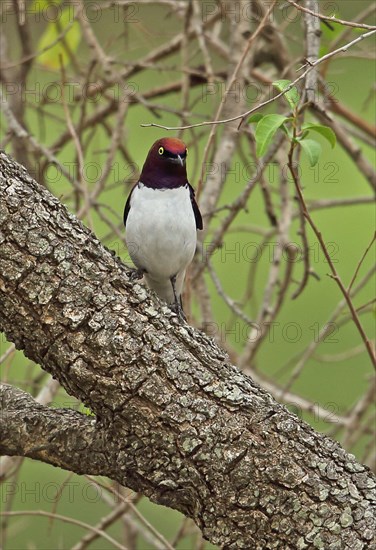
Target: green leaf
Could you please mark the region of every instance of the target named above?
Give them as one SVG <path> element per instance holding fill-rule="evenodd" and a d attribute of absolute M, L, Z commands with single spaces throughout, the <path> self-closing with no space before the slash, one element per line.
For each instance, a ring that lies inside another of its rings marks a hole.
<path fill-rule="evenodd" d="M 255 133 L 256 146 L 256 150 L 257 156 L 261 157 L 266 151 L 273 137 L 276 132 L 286 121 L 291 120 L 287 117 L 282 115 L 275 114 L 271 114 L 265 116 L 258 122 Z"/>
<path fill-rule="evenodd" d="M 42 50 L 56 41 L 61 32 L 70 25 L 71 26 L 64 36 L 64 41 L 72 53 L 77 50 L 81 40 L 81 31 L 79 23 L 76 21 L 72 22 L 72 12 L 70 8 L 67 8 L 61 12 L 58 24 L 54 21 L 50 22 L 41 37 L 37 46 L 38 50 Z M 38 62 L 45 67 L 56 70 L 60 68 L 60 58 L 64 67 L 69 65 L 70 59 L 65 46 L 61 40 L 52 47 L 37 57 Z"/>
<path fill-rule="evenodd" d="M 321 145 L 317 142 L 314 140 L 308 139 L 304 139 L 302 140 L 298 140 L 299 143 L 304 151 L 308 157 L 310 164 L 311 167 L 313 167 L 317 164 L 319 157 L 321 153 Z"/>
<path fill-rule="evenodd" d="M 251 123 L 257 123 L 265 116 L 260 113 L 255 113 L 249 118 L 248 122 Z"/>
<path fill-rule="evenodd" d="M 284 124 L 282 124 L 280 128 L 288 137 L 290 141 L 294 139 L 293 134 L 293 132 Z"/>
<path fill-rule="evenodd" d="M 314 131 L 320 134 L 327 139 L 327 140 L 330 144 L 332 148 L 334 148 L 336 144 L 336 136 L 333 130 L 329 127 L 317 124 L 307 123 L 302 125 L 302 127 L 301 127 L 303 131 Z"/>
<path fill-rule="evenodd" d="M 300 96 L 297 89 L 294 85 L 291 89 L 286 92 L 284 96 L 290 106 L 292 110 L 295 110 L 299 102 Z M 271 83 L 279 92 L 283 92 L 291 84 L 291 80 L 278 80 Z"/>

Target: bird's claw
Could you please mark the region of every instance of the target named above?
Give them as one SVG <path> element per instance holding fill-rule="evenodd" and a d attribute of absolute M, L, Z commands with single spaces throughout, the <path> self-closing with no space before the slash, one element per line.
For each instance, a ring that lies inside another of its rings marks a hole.
<path fill-rule="evenodd" d="M 133 282 L 139 280 L 143 278 L 145 271 L 142 269 L 131 269 L 133 270 L 129 270 L 127 273 L 128 278 Z"/>
<path fill-rule="evenodd" d="M 183 310 L 180 304 L 181 303 L 176 302 L 170 306 L 171 310 L 177 315 L 180 321 L 187 322 L 187 319 Z"/>

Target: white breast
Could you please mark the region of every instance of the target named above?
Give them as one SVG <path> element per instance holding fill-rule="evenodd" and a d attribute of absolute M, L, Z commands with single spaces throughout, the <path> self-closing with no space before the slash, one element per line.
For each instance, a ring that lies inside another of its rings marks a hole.
<path fill-rule="evenodd" d="M 126 242 L 130 256 L 137 267 L 145 269 L 148 274 L 147 279 L 150 285 L 163 297 L 170 302 L 171 290 L 170 277 L 181 273 L 183 280 L 185 270 L 193 258 L 196 246 L 196 224 L 190 197 L 190 191 L 188 186 L 181 187 L 174 189 L 152 189 L 139 183 L 132 193 L 129 212 L 126 225 Z M 168 297 L 162 296 L 164 287 L 168 293 Z M 177 288 L 179 295 L 182 289 Z"/>

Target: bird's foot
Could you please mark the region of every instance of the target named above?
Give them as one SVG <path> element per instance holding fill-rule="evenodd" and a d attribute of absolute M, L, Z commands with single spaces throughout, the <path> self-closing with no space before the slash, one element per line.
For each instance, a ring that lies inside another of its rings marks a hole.
<path fill-rule="evenodd" d="M 138 268 L 134 269 L 130 269 L 127 273 L 127 275 L 132 282 L 142 279 L 144 275 L 145 271 L 145 270 L 141 268 L 137 269 Z"/>
<path fill-rule="evenodd" d="M 179 319 L 184 322 L 187 322 L 187 320 L 182 307 L 182 303 L 181 296 L 178 296 L 176 290 L 176 275 L 175 275 L 170 278 L 170 280 L 172 287 L 174 298 L 174 303 L 170 306 L 172 310 L 176 313 Z"/>
<path fill-rule="evenodd" d="M 172 304 L 171 303 L 170 307 L 173 312 L 176 313 L 180 321 L 185 322 L 187 322 L 187 319 L 180 303 L 181 302 L 176 302 Z"/>

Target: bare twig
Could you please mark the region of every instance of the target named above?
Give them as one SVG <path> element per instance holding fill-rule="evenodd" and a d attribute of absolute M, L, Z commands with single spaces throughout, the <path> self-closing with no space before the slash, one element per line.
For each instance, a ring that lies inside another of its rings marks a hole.
<path fill-rule="evenodd" d="M 316 12 L 318 8 L 318 0 L 305 0 L 307 9 L 304 14 L 304 18 L 306 30 L 306 59 L 308 64 L 311 65 L 317 61 L 319 53 L 320 41 L 320 23 L 318 18 L 311 15 L 311 11 Z M 314 103 L 316 101 L 317 87 L 317 74 L 315 71 L 311 71 L 307 76 L 305 82 L 305 91 L 306 95 L 305 100 L 310 103 Z"/>
<path fill-rule="evenodd" d="M 370 243 L 367 247 L 359 261 L 353 276 L 347 289 L 347 292 L 350 293 L 354 283 L 356 279 L 360 269 L 366 257 L 374 242 L 376 238 L 376 234 L 375 232 Z"/>
<path fill-rule="evenodd" d="M 92 531 L 108 541 L 116 548 L 120 550 L 127 550 L 124 546 L 118 543 L 114 538 L 109 535 L 104 531 L 96 527 L 82 521 L 76 519 L 72 517 L 64 516 L 60 514 L 52 514 L 43 510 L 24 510 L 20 511 L 16 511 L 2 512 L 2 515 L 12 517 L 21 516 L 39 516 L 51 518 L 62 521 L 62 522 L 75 525 L 85 529 L 85 530 Z"/>
<path fill-rule="evenodd" d="M 370 358 L 373 365 L 376 371 L 376 359 L 375 352 L 361 324 L 355 308 L 352 302 L 350 295 L 346 289 L 337 271 L 329 253 L 322 235 L 310 215 L 308 211 L 300 184 L 299 179 L 293 159 L 294 146 L 294 142 L 292 142 L 289 154 L 289 159 L 288 164 L 291 175 L 292 175 L 304 216 L 315 234 L 319 242 L 331 271 L 331 277 L 335 280 L 341 291 L 351 312 L 354 322 L 365 345 Z"/>
<path fill-rule="evenodd" d="M 216 112 L 213 122 L 214 123 L 218 121 L 230 93 L 233 93 L 233 87 L 252 45 L 258 36 L 262 31 L 270 14 L 274 8 L 276 0 L 273 1 L 254 33 L 252 33 L 245 46 L 241 54 L 231 75 L 226 83 L 226 88 Z M 199 198 L 204 175 L 204 173 L 209 152 L 211 146 L 215 135 L 215 129 L 213 125 L 204 151 L 201 175 L 199 179 L 197 190 L 197 195 Z M 232 121 L 237 120 L 239 117 L 233 117 Z"/>
<path fill-rule="evenodd" d="M 350 157 L 369 183 L 373 190 L 376 190 L 376 173 L 372 165 L 365 156 L 360 146 L 352 140 L 350 138 L 345 128 L 341 125 L 339 121 L 333 120 L 331 116 L 323 109 L 316 104 L 313 104 L 311 109 L 315 116 L 322 122 L 333 129 L 336 135 L 337 140 Z"/>
<path fill-rule="evenodd" d="M 276 372 L 276 377 L 280 376 L 291 364 L 295 365 L 287 383 L 284 387 L 284 392 L 287 392 L 298 378 L 307 362 L 314 353 L 317 347 L 330 335 L 334 328 L 338 328 L 339 324 L 337 320 L 339 316 L 343 311 L 347 304 L 346 300 L 343 298 L 337 305 L 333 312 L 315 337 L 305 349 L 294 356 L 283 366 Z M 376 268 L 371 268 L 354 289 L 352 290 L 351 295 L 352 299 L 361 289 L 363 289 L 375 273 Z"/>
<path fill-rule="evenodd" d="M 62 78 L 62 101 L 67 124 L 70 133 L 74 142 L 77 155 L 78 163 L 77 169 L 79 185 L 83 192 L 86 207 L 86 211 L 88 211 L 90 207 L 89 193 L 87 183 L 84 178 L 84 156 L 81 144 L 73 123 L 65 97 L 65 87 L 66 79 L 64 65 L 60 55 L 60 66 Z M 88 222 L 91 230 L 93 227 L 91 216 L 89 216 Z M 80 214 L 78 214 L 79 218 Z"/>
<path fill-rule="evenodd" d="M 337 23 L 343 25 L 355 28 L 360 28 L 364 29 L 375 30 L 376 26 L 358 23 L 356 22 L 339 19 L 333 16 L 326 16 L 317 12 L 315 9 L 310 9 L 311 7 L 309 1 L 306 8 L 298 4 L 293 0 L 286 0 L 291 4 L 297 9 L 313 16 L 324 21 L 328 21 L 333 23 Z"/>
<path fill-rule="evenodd" d="M 341 53 L 345 52 L 356 44 L 363 40 L 372 36 L 376 33 L 376 30 L 372 30 L 366 33 L 365 33 L 348 43 L 335 50 L 324 55 L 311 65 L 309 65 L 301 75 L 287 86 L 284 91 L 277 94 L 273 97 L 259 104 L 253 108 L 240 115 L 221 120 L 209 121 L 183 126 L 166 126 L 153 123 L 141 124 L 142 127 L 156 127 L 164 129 L 168 131 L 174 130 L 173 131 L 198 127 L 215 125 L 228 123 L 240 119 L 239 128 L 246 118 L 253 113 L 275 101 L 284 95 L 306 77 L 309 72 L 310 72 L 323 62 Z"/>
<path fill-rule="evenodd" d="M 60 162 L 56 156 L 52 154 L 48 148 L 41 144 L 20 125 L 12 112 L 8 103 L 1 90 L 0 91 L 0 105 L 9 125 L 10 130 L 16 134 L 19 138 L 24 139 L 32 146 L 34 150 L 44 155 L 51 164 L 58 166 L 61 172 L 77 189 L 81 189 L 79 182 L 75 179 L 71 177 L 70 173 L 66 169 Z"/>
<path fill-rule="evenodd" d="M 296 251 L 295 247 L 288 244 L 288 235 L 291 222 L 291 204 L 288 197 L 288 183 L 285 176 L 281 173 L 281 217 L 278 224 L 278 243 L 273 253 L 272 261 L 264 291 L 263 300 L 256 320 L 255 327 L 251 332 L 243 351 L 239 358 L 238 364 L 241 369 L 247 368 L 254 359 L 255 355 L 267 333 L 272 322 L 276 319 L 286 295 L 287 290 L 291 280 L 292 273 Z M 284 252 L 286 252 L 287 257 L 283 279 L 279 282 L 279 274 Z M 273 305 L 273 294 L 278 282 L 279 284 L 279 291 Z"/>

